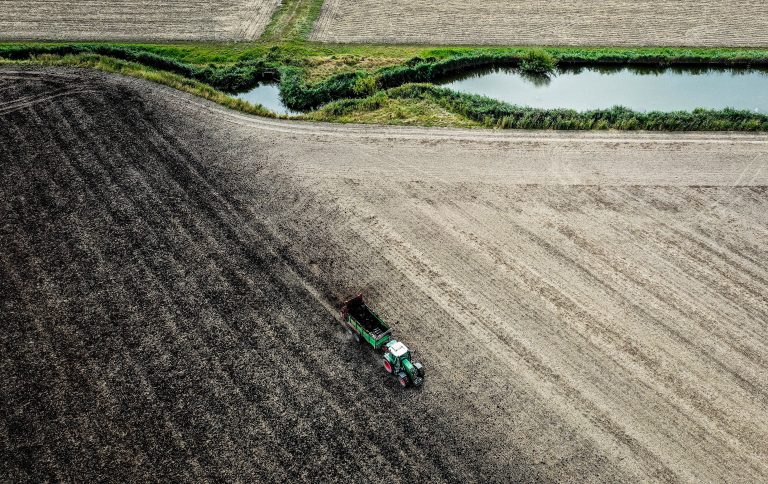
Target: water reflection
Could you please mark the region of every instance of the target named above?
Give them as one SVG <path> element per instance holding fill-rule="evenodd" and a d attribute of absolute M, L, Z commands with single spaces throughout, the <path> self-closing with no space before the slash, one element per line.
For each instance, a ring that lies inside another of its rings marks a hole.
<path fill-rule="evenodd" d="M 230 94 L 235 97 L 255 104 L 259 104 L 272 111 L 278 114 L 287 115 L 298 115 L 302 113 L 289 109 L 283 102 L 280 96 L 278 83 L 263 83 L 247 91 L 238 93 Z"/>
<path fill-rule="evenodd" d="M 527 75 L 514 68 L 487 68 L 459 74 L 442 80 L 436 83 L 458 91 L 481 95 L 518 105 L 545 108 L 569 108 L 579 110 L 606 108 L 619 105 L 638 111 L 661 111 L 692 110 L 696 108 L 722 109 L 728 107 L 768 113 L 768 71 L 751 69 L 732 69 L 701 67 L 654 67 L 632 66 L 628 67 L 568 67 L 559 69 L 549 76 L 537 76 Z"/>

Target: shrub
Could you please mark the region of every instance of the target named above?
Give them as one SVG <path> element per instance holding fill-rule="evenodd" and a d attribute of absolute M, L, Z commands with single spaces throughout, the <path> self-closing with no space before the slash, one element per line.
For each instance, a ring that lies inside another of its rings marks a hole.
<path fill-rule="evenodd" d="M 376 79 L 371 76 L 361 76 L 356 79 L 353 89 L 354 93 L 359 96 L 367 96 L 372 94 L 376 91 L 377 87 Z"/>
<path fill-rule="evenodd" d="M 366 97 L 375 90 L 375 79 L 367 73 L 362 71 L 339 74 L 314 84 L 309 84 L 304 80 L 303 71 L 295 67 L 284 67 L 280 73 L 280 94 L 287 107 L 295 110 L 306 111 L 338 99 L 349 99 Z"/>
<path fill-rule="evenodd" d="M 548 74 L 554 71 L 556 61 L 552 55 L 545 51 L 541 50 L 535 50 L 529 52 L 523 56 L 520 62 L 520 69 L 525 73 L 540 75 Z"/>

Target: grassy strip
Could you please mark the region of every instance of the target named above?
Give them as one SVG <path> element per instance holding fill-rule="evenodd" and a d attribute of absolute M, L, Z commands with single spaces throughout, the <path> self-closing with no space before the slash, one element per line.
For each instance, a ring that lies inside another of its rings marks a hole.
<path fill-rule="evenodd" d="M 429 100 L 388 97 L 384 92 L 380 92 L 366 99 L 337 101 L 306 115 L 306 119 L 342 123 L 352 123 L 431 126 L 470 127 L 482 127 L 482 124 L 450 111 Z"/>
<path fill-rule="evenodd" d="M 274 14 L 270 22 L 259 40 L 265 43 L 277 43 L 302 41 L 307 39 L 321 11 L 323 0 L 283 0 L 280 6 Z"/>
<path fill-rule="evenodd" d="M 153 69 L 139 63 L 126 61 L 107 56 L 90 53 L 81 53 L 62 56 L 49 54 L 40 55 L 24 61 L 0 59 L 0 64 L 47 66 L 60 66 L 97 69 L 102 71 L 120 74 L 156 82 L 203 98 L 242 112 L 267 117 L 277 117 L 276 114 L 259 105 L 255 105 L 243 100 L 234 98 L 216 89 L 205 83 L 170 72 Z"/>
<path fill-rule="evenodd" d="M 322 108 L 315 118 L 330 121 L 346 121 L 387 106 L 390 100 L 406 100 L 432 103 L 449 112 L 458 114 L 483 126 L 506 129 L 607 130 L 605 129 L 664 131 L 768 131 L 768 115 L 733 109 L 715 110 L 698 109 L 691 112 L 638 112 L 622 107 L 581 112 L 567 109 L 539 109 L 516 106 L 482 96 L 461 93 L 427 84 L 408 84 L 381 92 L 364 99 L 349 99 L 333 102 Z"/>

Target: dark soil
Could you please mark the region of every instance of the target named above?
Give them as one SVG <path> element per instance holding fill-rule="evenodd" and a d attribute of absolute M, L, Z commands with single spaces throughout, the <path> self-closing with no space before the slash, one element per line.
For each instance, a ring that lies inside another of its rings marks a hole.
<path fill-rule="evenodd" d="M 318 301 L 301 277 L 310 270 L 291 261 L 288 250 L 275 240 L 266 223 L 275 220 L 274 203 L 297 196 L 288 178 L 266 160 L 259 162 L 258 139 L 248 147 L 256 162 L 247 183 L 226 162 L 241 150 L 163 105 L 97 74 L 0 71 L 0 382 L 0 469 L 7 480 L 92 480 L 395 481 L 533 480 L 533 472 L 513 463 L 491 467 L 478 441 L 453 415 L 389 381 L 374 356 L 348 342 L 329 308 L 331 287 L 316 288 L 326 298 Z M 320 235 L 311 239 L 319 248 L 327 243 Z M 320 251 L 332 257 L 332 245 Z M 286 217 L 279 223 L 298 223 Z"/>

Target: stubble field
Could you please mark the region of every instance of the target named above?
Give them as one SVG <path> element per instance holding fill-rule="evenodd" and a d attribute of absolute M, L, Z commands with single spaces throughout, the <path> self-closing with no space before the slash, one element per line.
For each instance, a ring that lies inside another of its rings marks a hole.
<path fill-rule="evenodd" d="M 55 0 L 1 0 L 0 5 L 0 40 L 93 40 L 180 41 L 241 41 L 256 40 L 264 30 L 279 0 L 122 0 L 81 0 L 63 3 Z"/>
<path fill-rule="evenodd" d="M 396 0 L 385 2 L 374 0 L 326 0 L 311 37 L 320 42 L 361 43 L 502 45 L 592 45 L 627 46 L 768 46 L 768 18 L 765 14 L 765 3 L 759 0 L 735 1 L 698 0 L 668 1 L 658 0 L 560 1 L 487 0 L 479 2 L 424 0 Z"/>
<path fill-rule="evenodd" d="M 342 126 L 265 120 L 251 117 L 142 81 L 78 71 L 5 71 L 2 75 L 3 106 L 0 251 L 6 325 L 2 335 L 2 465 L 16 477 L 179 477 L 184 479 L 283 476 L 310 481 L 320 469 L 328 479 L 414 480 L 757 481 L 768 479 L 768 363 L 768 230 L 768 137 L 724 134 L 529 133 Z M 361 289 L 428 368 L 425 388 L 404 392 L 385 376 L 375 355 L 351 346 L 335 321 L 334 304 Z M 362 452 L 373 465 L 362 466 L 353 459 Z"/>

